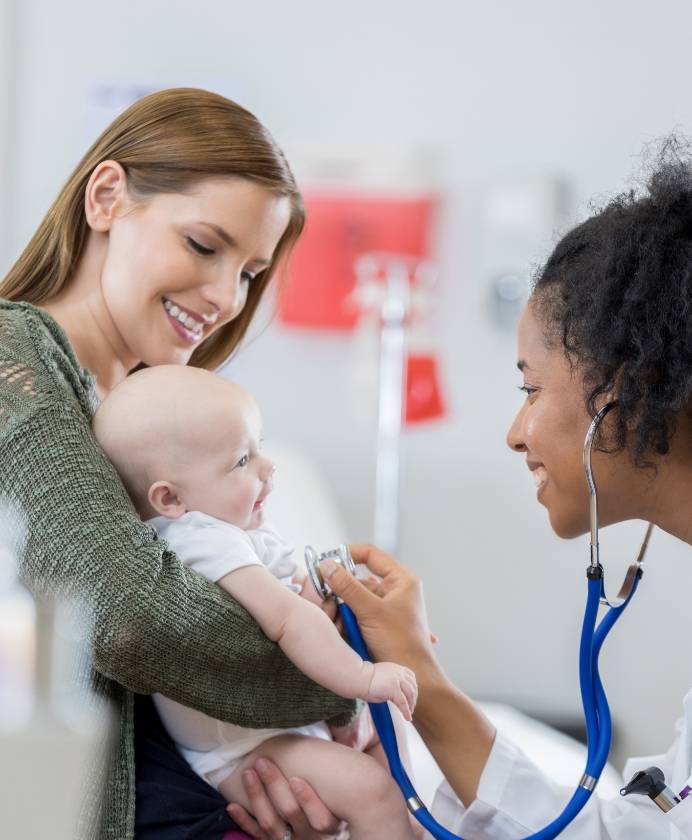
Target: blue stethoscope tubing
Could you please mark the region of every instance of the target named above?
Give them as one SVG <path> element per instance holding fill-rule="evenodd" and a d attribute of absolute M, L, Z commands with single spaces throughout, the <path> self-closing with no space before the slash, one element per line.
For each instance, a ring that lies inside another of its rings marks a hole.
<path fill-rule="evenodd" d="M 619 606 L 611 606 L 596 626 L 599 605 L 605 596 L 601 566 L 596 571 L 590 570 L 586 606 L 582 629 L 580 648 L 580 687 L 587 731 L 587 763 L 582 781 L 591 780 L 593 784 L 580 785 L 560 815 L 549 825 L 526 838 L 526 840 L 550 840 L 557 837 L 578 815 L 589 799 L 607 761 L 612 739 L 612 721 L 609 707 L 599 672 L 599 656 L 604 641 L 636 592 L 641 575 L 641 571 L 636 577 L 627 598 Z M 439 824 L 420 800 L 401 762 L 391 715 L 386 703 L 369 703 L 370 710 L 393 777 L 399 786 L 411 812 L 429 833 L 438 840 L 464 840 Z M 365 661 L 372 661 L 355 616 L 350 607 L 339 599 L 339 610 L 350 645 Z"/>

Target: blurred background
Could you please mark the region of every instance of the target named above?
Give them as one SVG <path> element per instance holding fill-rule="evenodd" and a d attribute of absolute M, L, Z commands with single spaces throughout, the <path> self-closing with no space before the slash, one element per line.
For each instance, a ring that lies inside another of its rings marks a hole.
<path fill-rule="evenodd" d="M 145 0 L 105 4 L 82 0 L 0 0 L 0 270 L 5 271 L 19 254 L 85 148 L 116 113 L 144 92 L 179 85 L 210 88 L 237 100 L 263 120 L 283 146 L 311 205 L 326 195 L 341 227 L 350 224 L 339 201 L 355 198 L 404 208 L 423 200 L 431 210 L 402 248 L 419 236 L 419 251 L 438 262 L 439 278 L 411 340 L 434 359 L 441 403 L 434 419 L 405 426 L 401 442 L 401 530 L 398 554 L 425 582 L 431 625 L 440 638 L 439 654 L 455 682 L 474 697 L 503 701 L 551 722 L 569 726 L 579 721 L 577 646 L 585 589 L 587 538 L 562 543 L 551 532 L 522 457 L 508 451 L 503 437 L 521 401 L 513 325 L 529 279 L 560 234 L 588 213 L 591 200 L 601 201 L 629 184 L 646 144 L 674 129 L 692 133 L 690 33 L 692 6 L 682 1 L 609 0 L 497 2 L 378 0 L 266 2 Z M 363 324 L 297 323 L 275 303 L 263 313 L 263 325 L 225 370 L 252 390 L 263 409 L 267 436 L 301 453 L 319 470 L 340 522 L 336 540 L 369 541 L 373 534 L 377 336 Z M 625 754 L 655 752 L 671 740 L 682 697 L 692 682 L 692 667 L 675 653 L 689 633 L 688 599 L 692 578 L 690 549 L 657 532 L 650 548 L 649 569 L 637 600 L 608 642 L 603 669 L 618 726 L 617 763 Z M 603 557 L 613 586 L 635 553 L 644 526 L 630 522 L 603 533 Z M 338 233 L 319 266 L 327 288 L 343 242 Z M 298 492 L 278 481 L 277 495 Z M 367 220 L 359 235 L 369 242 Z"/>

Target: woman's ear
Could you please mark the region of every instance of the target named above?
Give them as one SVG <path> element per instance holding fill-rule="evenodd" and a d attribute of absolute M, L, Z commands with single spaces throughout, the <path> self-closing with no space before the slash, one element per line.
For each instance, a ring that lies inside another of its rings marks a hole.
<path fill-rule="evenodd" d="M 85 214 L 87 222 L 92 229 L 99 232 L 106 232 L 110 230 L 113 220 L 126 203 L 127 199 L 127 176 L 124 169 L 117 161 L 107 160 L 102 162 L 95 168 L 90 177 L 85 192 Z"/>
<path fill-rule="evenodd" d="M 173 483 L 165 481 L 157 481 L 149 487 L 148 496 L 148 501 L 153 510 L 158 514 L 171 519 L 177 519 L 188 511 L 180 498 L 177 489 Z"/>

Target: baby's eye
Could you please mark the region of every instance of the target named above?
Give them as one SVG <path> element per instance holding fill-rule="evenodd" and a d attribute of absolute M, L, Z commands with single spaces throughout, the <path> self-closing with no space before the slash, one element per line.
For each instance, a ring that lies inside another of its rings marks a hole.
<path fill-rule="evenodd" d="M 246 466 L 249 461 L 249 457 L 248 454 L 244 454 L 241 458 L 236 465 L 236 467 L 242 467 Z"/>

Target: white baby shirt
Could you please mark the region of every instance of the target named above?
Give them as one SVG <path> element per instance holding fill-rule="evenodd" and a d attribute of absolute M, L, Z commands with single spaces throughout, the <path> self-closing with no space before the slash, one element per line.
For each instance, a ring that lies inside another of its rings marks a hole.
<path fill-rule="evenodd" d="M 300 586 L 291 582 L 296 569 L 292 547 L 267 525 L 255 530 L 245 531 L 236 526 L 195 510 L 175 519 L 159 516 L 148 520 L 148 524 L 155 528 L 160 538 L 165 540 L 181 562 L 213 582 L 238 569 L 251 565 L 264 565 L 277 579 L 296 592 L 300 592 Z M 319 723 L 292 729 L 251 729 L 216 720 L 201 712 L 184 706 L 168 698 L 155 694 L 153 699 L 162 722 L 183 755 L 193 769 L 215 787 L 235 769 L 240 759 L 269 738 L 288 733 L 298 733 L 330 740 L 331 736 L 326 723 Z"/>

